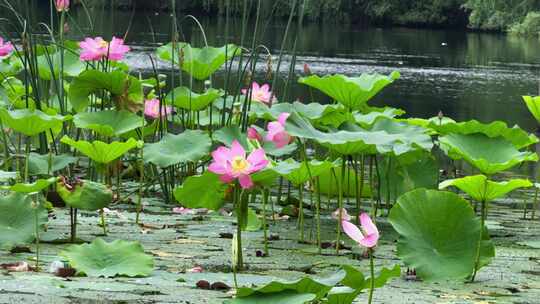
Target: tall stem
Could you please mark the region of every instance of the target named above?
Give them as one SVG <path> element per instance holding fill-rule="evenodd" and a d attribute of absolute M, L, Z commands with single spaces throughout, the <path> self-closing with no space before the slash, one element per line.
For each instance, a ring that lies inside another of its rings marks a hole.
<path fill-rule="evenodd" d="M 268 229 L 266 218 L 266 206 L 268 202 L 269 192 L 269 190 L 265 189 L 263 190 L 262 209 L 262 220 L 264 239 L 264 255 L 267 256 L 269 255 L 268 240 L 268 233 L 267 229 Z"/>
<path fill-rule="evenodd" d="M 298 187 L 299 193 L 299 224 L 298 222 L 299 228 L 299 241 L 303 242 L 304 240 L 304 214 L 303 201 L 304 199 L 303 194 L 303 190 L 304 184 L 300 184 Z"/>
<path fill-rule="evenodd" d="M 476 254 L 474 270 L 473 274 L 471 278 L 471 282 L 474 282 L 476 275 L 480 265 L 481 248 L 482 242 L 484 235 L 484 229 L 486 214 L 486 201 L 482 199 L 481 206 L 481 224 L 479 237 Z"/>
<path fill-rule="evenodd" d="M 141 158 L 140 173 L 140 178 L 138 195 L 136 211 L 136 224 L 139 224 L 140 216 L 140 214 L 142 210 L 142 198 L 143 194 L 144 176 L 144 169 L 145 171 L 144 162 L 144 155 L 143 153 L 144 149 L 140 149 Z"/>
<path fill-rule="evenodd" d="M 370 273 L 371 277 L 370 284 L 370 288 L 369 295 L 368 304 L 371 304 L 372 302 L 375 286 L 375 281 L 374 262 L 373 249 L 371 248 L 368 249 L 370 260 Z"/>
<path fill-rule="evenodd" d="M 320 255 L 321 251 L 321 237 L 320 216 L 321 199 L 320 186 L 320 181 L 318 176 L 315 181 L 316 200 L 316 222 L 317 238 L 317 242 L 318 252 Z"/>
<path fill-rule="evenodd" d="M 39 214 L 38 216 L 39 201 L 34 201 L 35 207 L 34 211 L 35 231 L 36 254 L 36 266 L 35 264 L 36 271 L 39 271 L 39 266 L 40 248 L 40 244 L 39 225 Z"/>

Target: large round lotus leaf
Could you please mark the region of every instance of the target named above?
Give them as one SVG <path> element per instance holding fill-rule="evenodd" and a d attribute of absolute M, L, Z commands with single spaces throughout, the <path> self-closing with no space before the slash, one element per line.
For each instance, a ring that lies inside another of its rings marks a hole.
<path fill-rule="evenodd" d="M 536 153 L 530 152 L 520 152 L 513 144 L 502 137 L 491 138 L 481 133 L 476 133 L 467 135 L 461 134 L 451 134 L 444 136 L 439 139 L 442 148 L 448 156 L 454 159 L 464 159 L 483 173 L 490 175 L 509 169 L 522 162 L 527 161 L 537 161 L 538 157 Z"/>
<path fill-rule="evenodd" d="M 222 96 L 225 92 L 215 89 L 209 89 L 204 94 L 200 94 L 193 92 L 187 87 L 178 87 L 172 91 L 167 95 L 166 100 L 167 104 L 172 104 L 178 107 L 186 110 L 195 111 L 200 111 L 205 109 L 217 99 Z"/>
<path fill-rule="evenodd" d="M 253 294 L 247 297 L 241 298 L 237 298 L 230 300 L 225 301 L 224 304 L 302 304 L 309 303 L 316 299 L 316 295 L 312 293 L 298 293 L 292 290 L 284 290 L 278 292 L 266 294 L 259 293 Z"/>
<path fill-rule="evenodd" d="M 168 167 L 175 164 L 190 162 L 196 162 L 208 154 L 212 143 L 210 137 L 205 133 L 199 130 L 187 130 L 179 135 L 167 134 L 157 143 L 147 144 L 144 148 L 144 158 L 145 162 L 152 163 L 162 168 Z"/>
<path fill-rule="evenodd" d="M 523 179 L 513 179 L 509 181 L 499 182 L 489 181 L 485 175 L 475 175 L 473 176 L 467 176 L 462 178 L 446 180 L 438 185 L 441 190 L 451 186 L 457 187 L 477 201 L 484 201 L 489 202 L 504 196 L 515 189 L 532 187 L 533 185 L 530 181 Z"/>
<path fill-rule="evenodd" d="M 157 49 L 157 54 L 159 58 L 167 61 L 171 61 L 177 65 L 181 62 L 181 69 L 195 78 L 199 80 L 203 80 L 207 79 L 215 72 L 226 62 L 241 53 L 241 49 L 235 45 L 231 44 L 218 48 L 213 47 L 195 48 L 190 45 L 191 44 L 181 42 L 176 44 L 173 51 L 173 43 L 162 46 Z M 178 54 L 182 54 L 181 60 L 180 62 Z"/>
<path fill-rule="evenodd" d="M 36 153 L 31 152 L 30 155 L 28 165 L 30 175 L 44 175 L 51 174 L 55 172 L 63 169 L 69 165 L 74 163 L 79 159 L 76 157 L 74 157 L 68 154 L 53 155 L 45 154 L 41 155 Z M 51 160 L 51 172 L 49 172 L 49 160 Z"/>
<path fill-rule="evenodd" d="M 371 129 L 373 131 L 384 131 L 396 137 L 396 142 L 393 148 L 393 154 L 399 155 L 418 150 L 431 151 L 433 144 L 431 137 L 426 129 L 422 127 L 410 125 L 404 122 L 398 122 L 394 120 L 386 118 L 376 120 Z"/>
<path fill-rule="evenodd" d="M 59 254 L 68 261 L 70 265 L 76 270 L 78 274 L 84 274 L 90 277 L 113 277 L 117 276 L 140 277 L 148 276 L 153 272 L 154 262 L 152 257 L 144 253 L 144 249 L 139 242 L 131 242 L 122 240 L 118 240 L 108 243 L 100 238 L 96 238 L 91 244 L 72 245 Z"/>
<path fill-rule="evenodd" d="M 302 138 L 311 139 L 343 155 L 352 155 L 362 153 L 367 154 L 384 153 L 388 153 L 392 151 L 396 142 L 396 136 L 383 131 L 368 131 L 361 129 L 354 131 L 331 131 L 326 133 L 315 129 L 311 123 L 296 113 L 291 113 L 286 123 L 286 129 L 291 136 Z"/>
<path fill-rule="evenodd" d="M 305 104 L 296 101 L 292 103 L 279 103 L 273 104 L 271 108 L 261 102 L 255 102 L 251 104 L 250 112 L 254 114 L 258 118 L 270 121 L 277 120 L 280 114 L 285 112 L 288 113 L 296 112 L 305 117 L 311 120 L 321 119 L 325 115 L 337 111 L 344 110 L 342 106 L 336 105 L 313 103 Z"/>
<path fill-rule="evenodd" d="M 116 105 L 119 110 L 123 109 L 136 110 L 142 105 L 144 97 L 142 85 L 141 81 L 137 78 L 118 70 L 113 71 L 109 73 L 95 70 L 88 70 L 83 72 L 77 77 L 72 82 L 69 89 L 68 99 L 76 112 L 82 112 L 87 108 L 90 103 L 90 94 L 98 93 L 104 90 L 109 92 Z"/>
<path fill-rule="evenodd" d="M 131 138 L 125 142 L 121 142 L 115 141 L 111 143 L 107 143 L 100 141 L 89 142 L 84 140 L 76 141 L 66 136 L 62 137 L 61 142 L 74 148 L 96 162 L 103 164 L 107 164 L 117 159 L 132 149 L 138 147 L 142 146 L 142 142 L 136 140 Z"/>
<path fill-rule="evenodd" d="M 113 191 L 103 184 L 86 180 L 80 180 L 70 186 L 65 186 L 61 180 L 57 184 L 57 192 L 65 203 L 71 207 L 78 209 L 93 211 L 102 209 L 108 206 L 112 202 L 113 196 Z"/>
<path fill-rule="evenodd" d="M 88 112 L 80 113 L 74 116 L 74 123 L 77 128 L 88 129 L 92 130 L 101 135 L 111 137 L 120 135 L 144 126 L 144 120 L 139 116 L 130 112 L 126 111 L 104 110 L 106 111 Z"/>
<path fill-rule="evenodd" d="M 496 121 L 486 124 L 473 120 L 458 123 L 454 122 L 441 123 L 436 119 L 430 119 L 429 123 L 426 127 L 430 128 L 443 135 L 454 133 L 469 135 L 467 134 L 481 133 L 491 138 L 502 137 L 513 144 L 518 149 L 525 147 L 538 142 L 538 138 L 534 134 L 529 134 L 516 125 L 510 129 L 507 124 L 501 121 Z"/>
<path fill-rule="evenodd" d="M 322 161 L 312 160 L 308 162 L 308 166 L 305 162 L 298 162 L 293 159 L 288 159 L 278 163 L 275 167 L 270 169 L 273 170 L 290 182 L 295 185 L 303 184 L 309 181 L 311 175 L 311 179 L 317 177 L 331 170 L 331 168 L 336 167 L 336 164 L 328 161 Z"/>
<path fill-rule="evenodd" d="M 64 51 L 63 56 L 61 52 L 47 53 L 43 54 L 37 57 L 37 61 L 38 73 L 40 77 L 45 80 L 52 80 L 52 72 L 54 73 L 54 77 L 58 79 L 60 72 L 60 68 L 63 68 L 63 74 L 66 76 L 75 77 L 77 76 L 86 69 L 86 64 L 80 60 L 79 55 L 76 53 L 68 51 Z M 63 66 L 61 63 L 63 59 Z"/>
<path fill-rule="evenodd" d="M 469 203 L 455 193 L 434 190 L 418 189 L 401 196 L 390 212 L 389 221 L 400 236 L 397 245 L 397 254 L 407 266 L 416 269 L 418 275 L 423 279 L 429 281 L 452 279 L 461 280 L 471 275 L 474 269 L 481 226 L 479 218 L 475 214 Z M 486 264 L 494 255 L 494 247 L 490 240 L 486 229 L 485 238 L 481 247 L 482 265 Z"/>
<path fill-rule="evenodd" d="M 380 109 L 377 109 L 381 111 L 372 111 L 366 114 L 360 113 L 355 113 L 354 115 L 355 121 L 363 127 L 367 128 L 373 125 L 378 119 L 382 118 L 386 118 L 391 119 L 401 115 L 405 113 L 403 110 L 389 107 L 384 108 Z"/>
<path fill-rule="evenodd" d="M 22 193 L 32 193 L 39 192 L 47 188 L 51 185 L 56 182 L 58 178 L 54 177 L 47 179 L 39 179 L 36 181 L 32 183 L 18 183 L 14 185 L 10 186 L 0 186 L 0 189 L 3 189 L 15 192 Z"/>
<path fill-rule="evenodd" d="M 235 126 L 226 126 L 218 130 L 213 133 L 213 140 L 220 142 L 227 146 L 231 146 L 233 141 L 236 140 L 246 149 L 249 149 L 250 145 L 248 142 L 247 135 L 241 131 L 238 126 L 234 125 Z"/>
<path fill-rule="evenodd" d="M 174 196 L 177 201 L 185 207 L 190 208 L 205 208 L 211 210 L 218 210 L 223 206 L 225 195 L 225 190 L 227 189 L 227 185 L 222 182 L 216 174 L 207 171 L 201 175 L 188 177 L 181 186 L 177 187 L 174 191 Z"/>
<path fill-rule="evenodd" d="M 540 96 L 533 97 L 531 96 L 523 96 L 524 101 L 527 107 L 539 124 L 540 122 Z"/>
<path fill-rule="evenodd" d="M 385 87 L 400 77 L 399 72 L 395 71 L 388 76 L 376 74 L 363 74 L 358 77 L 349 77 L 342 75 L 328 75 L 321 78 L 316 75 L 300 78 L 299 82 L 315 88 L 336 100 L 348 108 L 355 110 L 359 110 L 363 108 L 370 99 L 378 93 Z"/>
<path fill-rule="evenodd" d="M 8 249 L 16 245 L 27 244 L 33 241 L 35 237 L 35 217 L 37 211 L 38 219 L 38 224 L 41 228 L 47 221 L 47 211 L 43 208 L 34 209 L 30 196 L 19 193 L 11 193 L 11 194 L 0 196 L 0 248 L 4 249 Z"/>
<path fill-rule="evenodd" d="M 70 116 L 50 115 L 38 110 L 33 110 L 25 109 L 8 111 L 6 108 L 0 108 L 0 119 L 4 125 L 27 136 L 34 136 L 51 129 L 57 129 L 61 127 L 63 122 L 71 118 Z"/>

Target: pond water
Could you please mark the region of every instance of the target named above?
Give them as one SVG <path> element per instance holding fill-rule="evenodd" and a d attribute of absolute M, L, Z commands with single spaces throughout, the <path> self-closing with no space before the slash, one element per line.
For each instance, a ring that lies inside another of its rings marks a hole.
<path fill-rule="evenodd" d="M 404 109 L 410 116 L 425 117 L 436 116 L 440 109 L 446 115 L 458 120 L 477 119 L 484 122 L 500 120 L 532 130 L 537 126 L 521 99 L 521 95 L 537 95 L 539 90 L 540 66 L 539 39 L 525 39 L 506 35 L 487 33 L 469 33 L 461 31 L 394 28 L 366 28 L 328 24 L 311 24 L 304 25 L 303 33 L 298 41 L 296 71 L 298 75 L 302 73 L 304 63 L 308 63 L 313 72 L 319 74 L 341 73 L 351 75 L 376 72 L 387 74 L 394 70 L 401 71 L 402 78 L 374 99 L 372 105 L 380 106 L 387 105 Z M 128 58 L 128 63 L 137 70 L 150 73 L 152 67 L 148 54 L 152 53 L 157 45 L 170 41 L 170 18 L 169 13 L 137 12 L 132 16 L 131 12 L 112 10 L 96 10 L 91 12 L 95 33 L 108 36 L 112 33 L 123 34 L 133 20 L 127 39 L 134 50 Z M 217 18 L 200 18 L 210 45 L 223 45 L 225 41 L 240 43 L 241 20 L 231 20 L 229 37 L 225 37 L 225 20 Z M 261 43 L 266 45 L 277 57 L 287 21 L 270 21 L 264 19 Z M 186 39 L 199 46 L 204 44 L 199 29 L 192 20 L 184 19 L 180 23 L 182 33 Z M 75 9 L 70 12 L 71 33 L 77 32 L 78 27 L 88 29 L 86 14 L 80 9 Z M 302 99 L 308 94 L 305 88 L 295 84 L 292 88 L 294 97 Z M 279 75 L 286 78 L 292 57 L 286 56 Z M 38 19 L 47 20 L 48 8 L 38 6 Z M 264 76 L 265 62 L 259 64 L 260 76 Z M 249 25 L 247 32 L 248 37 L 253 34 L 253 26 Z M 323 95 L 316 95 L 317 102 L 325 99 Z M 278 96 L 283 92 L 276 88 Z"/>

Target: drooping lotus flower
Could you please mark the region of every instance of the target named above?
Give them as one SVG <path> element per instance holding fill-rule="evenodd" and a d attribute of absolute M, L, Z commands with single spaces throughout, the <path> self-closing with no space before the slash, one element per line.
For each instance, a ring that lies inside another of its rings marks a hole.
<path fill-rule="evenodd" d="M 144 112 L 145 116 L 155 119 L 159 118 L 160 116 L 160 110 L 159 112 L 160 104 L 160 100 L 156 99 L 152 99 L 150 100 L 146 100 L 145 103 L 145 107 Z M 161 116 L 164 117 L 172 113 L 173 109 L 172 110 L 172 106 L 162 106 L 161 109 Z"/>
<path fill-rule="evenodd" d="M 0 57 L 2 57 L 7 56 L 13 52 L 14 48 L 11 42 L 7 41 L 3 41 L 5 40 L 1 37 L 0 38 Z"/>
<path fill-rule="evenodd" d="M 124 40 L 119 38 L 113 37 L 110 43 L 104 40 L 100 36 L 95 38 L 84 38 L 86 39 L 78 44 L 82 50 L 79 58 L 83 61 L 93 61 L 100 60 L 104 58 L 114 61 L 122 60 L 125 54 L 130 51 L 130 48 L 124 44 Z"/>
<path fill-rule="evenodd" d="M 272 96 L 272 92 L 270 88 L 269 84 L 263 84 L 261 87 L 257 82 L 253 82 L 252 84 L 251 93 L 251 99 L 254 101 L 260 102 L 269 105 L 271 105 L 274 100 L 275 100 L 275 95 L 273 99 Z M 243 95 L 248 95 L 248 89 L 242 89 L 241 91 Z"/>
<path fill-rule="evenodd" d="M 70 0 L 56 0 L 56 8 L 58 12 L 65 12 L 69 10 L 70 2 Z"/>
<path fill-rule="evenodd" d="M 360 245 L 368 248 L 372 248 L 376 246 L 379 238 L 379 232 L 377 228 L 367 213 L 361 213 L 360 218 L 361 230 L 357 226 L 347 221 L 342 221 L 342 226 L 343 230 L 349 237 L 355 241 Z"/>
<path fill-rule="evenodd" d="M 262 142 L 262 137 L 259 133 L 255 127 L 249 127 L 247 130 L 247 136 L 250 140 L 254 140 L 257 141 Z"/>
<path fill-rule="evenodd" d="M 234 140 L 230 149 L 223 146 L 220 147 L 212 153 L 213 160 L 208 169 L 209 171 L 219 175 L 221 180 L 226 183 L 229 183 L 237 179 L 243 189 L 250 189 L 254 185 L 250 174 L 263 170 L 268 164 L 269 162 L 266 158 L 265 152 L 262 148 L 254 150 L 246 159 L 246 151 L 238 141 Z"/>
<path fill-rule="evenodd" d="M 338 220 L 340 220 L 339 215 L 340 217 L 340 210 L 341 212 L 341 220 L 349 222 L 351 220 L 351 216 L 350 216 L 345 208 L 337 208 L 332 214 L 332 218 Z"/>
<path fill-rule="evenodd" d="M 287 145 L 292 141 L 292 137 L 289 135 L 285 129 L 285 125 L 287 118 L 291 115 L 288 113 L 281 113 L 279 116 L 277 121 L 271 122 L 268 125 L 268 132 L 266 136 L 266 141 L 271 141 L 275 144 L 277 148 L 281 148 Z"/>

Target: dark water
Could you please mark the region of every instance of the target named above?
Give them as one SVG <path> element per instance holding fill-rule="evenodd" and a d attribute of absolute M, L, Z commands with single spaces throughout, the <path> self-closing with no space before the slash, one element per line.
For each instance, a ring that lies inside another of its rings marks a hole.
<path fill-rule="evenodd" d="M 370 103 L 378 106 L 387 105 L 402 108 L 411 116 L 424 117 L 435 116 L 441 109 L 446 115 L 458 120 L 477 119 L 483 121 L 501 120 L 532 130 L 536 124 L 521 100 L 521 95 L 537 95 L 539 88 L 540 58 L 540 41 L 536 39 L 525 39 L 505 35 L 485 33 L 467 33 L 459 31 L 392 28 L 359 28 L 329 24 L 306 24 L 298 42 L 296 72 L 301 75 L 303 63 L 308 63 L 315 74 L 343 73 L 349 75 L 377 72 L 387 74 L 394 70 L 401 71 L 402 78 L 387 89 Z M 131 12 L 91 10 L 95 35 L 109 36 L 113 33 L 122 35 L 133 21 L 126 41 L 135 49 L 126 59 L 134 69 L 144 72 L 152 71 L 149 56 L 157 45 L 170 41 L 170 16 L 164 13 L 138 12 L 132 17 Z M 225 41 L 239 43 L 241 34 L 240 20 L 232 20 L 228 37 L 224 36 L 225 24 L 223 19 L 200 17 L 210 45 L 223 45 Z M 264 32 L 260 41 L 274 53 L 278 55 L 286 25 L 284 21 L 269 21 L 265 19 L 263 23 Z M 204 44 L 199 29 L 191 19 L 183 19 L 180 24 L 183 37 L 199 47 Z M 80 29 L 88 32 L 90 28 L 83 10 L 72 10 L 69 21 L 72 35 L 80 38 Z M 286 56 L 279 76 L 285 77 L 290 65 L 290 56 Z M 294 85 L 292 95 L 302 99 L 306 92 L 304 88 Z M 47 19 L 48 10 L 42 7 L 38 10 L 39 18 Z M 265 62 L 259 63 L 260 77 L 264 76 Z M 247 28 L 247 37 L 253 34 L 253 25 Z M 167 69 L 166 65 L 161 63 L 158 68 Z M 319 100 L 324 101 L 323 95 L 316 95 Z M 251 45 L 251 39 L 247 39 L 246 45 Z M 281 86 L 275 89 L 280 95 Z"/>

